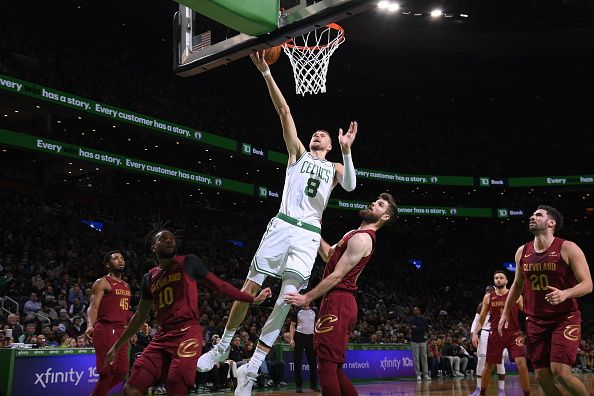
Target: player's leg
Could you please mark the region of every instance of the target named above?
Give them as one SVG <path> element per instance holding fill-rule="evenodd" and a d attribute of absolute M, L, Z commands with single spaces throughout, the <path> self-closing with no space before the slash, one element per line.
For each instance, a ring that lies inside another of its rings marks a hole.
<path fill-rule="evenodd" d="M 294 376 L 297 394 L 302 392 L 302 377 L 301 373 L 302 369 L 302 358 L 303 352 L 305 348 L 304 344 L 304 340 L 302 336 L 299 332 L 295 332 L 295 337 L 294 360 Z M 311 373 L 311 367 L 310 370 Z"/>
<path fill-rule="evenodd" d="M 130 377 L 124 388 L 124 396 L 141 396 L 145 394 L 149 387 L 158 382 L 162 377 L 164 362 L 167 358 L 166 353 L 156 339 L 154 338 L 143 351 L 140 357 L 138 357 L 134 363 Z"/>
<path fill-rule="evenodd" d="M 250 269 L 242 291 L 255 296 L 258 292 L 267 276 L 271 275 L 281 277 L 288 254 L 290 230 L 289 225 L 281 220 L 273 218 L 269 223 L 251 263 Z M 234 301 L 221 339 L 215 348 L 200 357 L 197 366 L 197 370 L 203 372 L 210 371 L 215 364 L 227 359 L 231 342 L 233 337 L 245 318 L 249 307 L 249 303 Z"/>
<path fill-rule="evenodd" d="M 505 380 L 506 372 L 503 358 L 502 357 L 501 363 L 496 365 L 496 370 L 498 381 L 498 390 L 500 393 L 504 392 L 505 384 Z M 507 351 L 505 348 L 504 353 Z"/>
<path fill-rule="evenodd" d="M 431 380 L 431 378 L 429 374 L 429 369 L 427 359 L 427 342 L 422 342 L 424 343 L 420 343 L 419 347 L 420 353 L 420 361 L 419 365 L 421 366 L 421 370 L 423 374 L 423 379 L 427 380 Z"/>
<path fill-rule="evenodd" d="M 265 357 L 270 350 L 277 338 L 283 325 L 290 308 L 290 305 L 285 302 L 283 298 L 285 294 L 298 292 L 307 285 L 307 281 L 295 274 L 291 273 L 285 273 L 282 281 L 279 295 L 275 303 L 274 307 L 267 320 L 262 328 L 258 344 L 252 357 L 248 365 L 249 367 L 248 371 L 256 373 Z"/>
<path fill-rule="evenodd" d="M 343 370 L 342 365 L 339 365 L 337 368 L 338 379 L 341 393 L 339 394 L 342 396 L 357 396 L 358 394 L 351 381 L 346 375 Z"/>
<path fill-rule="evenodd" d="M 342 371 L 342 366 L 346 359 L 346 350 L 350 334 L 356 322 L 358 309 L 353 295 L 349 293 L 338 293 L 334 292 L 326 296 L 322 302 L 316 323 L 314 337 L 314 349 L 318 359 L 318 376 L 323 395 L 340 395 L 343 390 L 349 394 L 354 389 Z"/>
<path fill-rule="evenodd" d="M 578 311 L 569 314 L 562 320 L 555 324 L 551 339 L 550 366 L 555 379 L 572 395 L 589 395 L 585 386 L 572 372 L 572 368 L 575 363 L 580 343 L 581 333 L 581 313 Z"/>
<path fill-rule="evenodd" d="M 337 395 L 341 395 L 341 391 L 339 378 L 338 371 L 340 365 L 334 362 L 318 357 L 318 371 L 321 388 L 324 396 L 328 395 L 332 396 Z"/>
<path fill-rule="evenodd" d="M 170 362 L 167 373 L 167 395 L 174 396 L 186 396 L 190 388 L 195 382 L 197 360 L 200 355 L 202 345 L 203 327 L 197 324 L 184 328 L 183 332 L 175 330 L 168 333 L 168 342 L 164 346 L 166 349 Z"/>
<path fill-rule="evenodd" d="M 530 377 L 527 365 L 526 358 L 524 357 L 517 357 L 513 360 L 515 360 L 517 366 L 520 379 L 520 383 L 523 390 L 525 396 L 530 395 Z"/>
<path fill-rule="evenodd" d="M 562 396 L 563 394 L 558 387 L 553 374 L 551 368 L 547 367 L 542 367 L 540 368 L 535 368 L 535 377 L 538 383 L 542 389 L 544 394 L 548 396 Z"/>
<path fill-rule="evenodd" d="M 257 377 L 258 371 L 277 338 L 291 306 L 284 301 L 283 296 L 288 293 L 293 293 L 297 292 L 307 285 L 307 281 L 300 277 L 291 273 L 285 273 L 282 282 L 280 292 L 273 309 L 266 322 L 262 328 L 258 343 L 253 354 L 248 363 L 238 369 L 237 378 L 237 386 L 235 390 L 235 396 L 251 395 L 251 389 Z"/>
<path fill-rule="evenodd" d="M 318 391 L 319 389 L 318 382 L 318 378 L 316 364 L 317 366 L 317 359 L 313 347 L 313 334 L 309 335 L 303 335 L 305 351 L 309 367 L 310 375 L 310 389 Z"/>
<path fill-rule="evenodd" d="M 477 351 L 477 358 L 476 377 L 477 387 L 475 391 L 472 395 L 473 396 L 479 395 L 482 382 L 482 375 L 485 367 L 486 359 L 486 352 L 489 333 L 488 331 L 481 330 L 480 334 L 480 338 L 479 345 Z"/>
<path fill-rule="evenodd" d="M 96 353 L 96 363 L 97 371 L 99 375 L 99 379 L 95 386 L 91 395 L 94 396 L 106 396 L 110 389 L 119 383 L 122 382 L 128 370 L 128 344 L 121 347 L 114 363 L 107 366 L 103 363 L 107 352 L 117 340 L 123 331 L 119 329 L 101 323 L 97 323 L 94 332 L 94 345 Z"/>

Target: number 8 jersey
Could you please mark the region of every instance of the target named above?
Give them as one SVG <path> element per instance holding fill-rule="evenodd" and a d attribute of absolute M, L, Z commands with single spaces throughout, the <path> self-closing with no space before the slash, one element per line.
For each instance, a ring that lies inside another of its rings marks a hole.
<path fill-rule="evenodd" d="M 280 208 L 280 212 L 286 215 L 309 224 L 320 227 L 322 214 L 327 204 L 334 185 L 335 163 L 322 159 L 318 159 L 312 156 L 309 152 L 305 152 L 296 162 L 287 168 L 282 200 Z"/>
<path fill-rule="evenodd" d="M 572 270 L 561 256 L 561 247 L 565 240 L 560 238 L 555 237 L 549 248 L 543 252 L 539 253 L 535 252 L 533 241 L 526 243 L 522 252 L 520 263 L 524 278 L 524 286 L 522 294 L 524 299 L 524 311 L 528 316 L 545 317 L 549 317 L 578 310 L 577 300 L 573 298 L 568 299 L 562 303 L 557 305 L 552 305 L 545 300 L 545 295 L 552 291 L 547 288 L 550 286 L 563 290 L 575 286 L 577 282 Z"/>

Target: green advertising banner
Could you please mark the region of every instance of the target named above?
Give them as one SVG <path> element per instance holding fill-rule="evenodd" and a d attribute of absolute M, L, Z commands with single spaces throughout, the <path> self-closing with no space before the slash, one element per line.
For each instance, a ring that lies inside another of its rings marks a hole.
<path fill-rule="evenodd" d="M 250 195 L 255 195 L 254 185 L 186 170 L 171 166 L 154 163 L 133 158 L 118 154 L 114 154 L 39 137 L 0 129 L 0 143 L 27 149 L 96 163 L 125 170 L 132 171 L 149 175 L 163 177 L 187 183 L 227 190 Z"/>
<path fill-rule="evenodd" d="M 385 171 L 358 168 L 356 171 L 358 177 L 372 180 L 385 181 L 396 183 L 413 184 L 445 185 L 466 186 L 474 186 L 475 182 L 473 177 L 457 176 L 420 175 L 404 174 Z"/>
<path fill-rule="evenodd" d="M 427 206 L 398 206 L 398 214 L 404 216 L 426 216 L 449 217 L 482 217 L 489 218 L 493 217 L 493 209 L 489 208 L 475 208 L 453 207 Z M 361 210 L 367 208 L 370 202 L 355 201 L 336 199 L 330 199 L 328 207 L 341 209 L 354 210 Z"/>
<path fill-rule="evenodd" d="M 287 164 L 288 154 L 254 146 L 249 143 L 242 143 L 232 139 L 138 113 L 71 94 L 6 75 L 0 73 L 0 89 L 91 114 L 97 116 L 170 135 L 193 142 L 198 142 L 250 156 L 261 158 L 280 164 Z M 490 186 L 503 187 L 529 187 L 575 185 L 594 185 L 594 175 L 574 176 L 526 177 L 504 179 L 500 178 L 460 176 L 426 175 L 417 175 L 361 168 L 356 170 L 358 178 L 404 184 L 423 185 L 475 186 L 486 187 Z"/>
<path fill-rule="evenodd" d="M 535 177 L 531 177 L 509 178 L 508 181 L 510 187 L 529 187 L 552 186 L 565 186 L 588 185 L 594 185 L 594 175 L 575 175 L 573 176 L 555 176 Z"/>

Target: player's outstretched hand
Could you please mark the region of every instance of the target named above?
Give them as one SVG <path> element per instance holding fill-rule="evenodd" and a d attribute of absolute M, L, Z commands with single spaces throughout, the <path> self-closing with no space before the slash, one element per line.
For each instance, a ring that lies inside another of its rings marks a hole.
<path fill-rule="evenodd" d="M 356 121 L 352 121 L 347 132 L 343 134 L 343 130 L 341 127 L 339 130 L 338 140 L 340 145 L 343 152 L 350 152 L 351 147 L 356 137 L 358 128 L 358 124 Z"/>
<path fill-rule="evenodd" d="M 263 73 L 270 69 L 268 65 L 265 61 L 264 51 L 258 51 L 251 54 L 250 57 L 252 61 L 256 66 L 259 70 L 259 71 Z"/>
<path fill-rule="evenodd" d="M 283 296 L 284 301 L 289 304 L 297 306 L 303 306 L 307 304 L 308 300 L 306 296 L 298 293 L 288 293 Z"/>
<path fill-rule="evenodd" d="M 259 305 L 272 295 L 271 289 L 270 288 L 266 288 L 262 290 L 261 290 L 257 297 L 256 296 L 253 302 L 255 305 Z"/>
<path fill-rule="evenodd" d="M 113 364 L 115 357 L 118 352 L 118 350 L 119 349 L 115 348 L 115 344 L 114 344 L 107 353 L 105 360 L 104 367 L 106 367 L 106 368 Z"/>

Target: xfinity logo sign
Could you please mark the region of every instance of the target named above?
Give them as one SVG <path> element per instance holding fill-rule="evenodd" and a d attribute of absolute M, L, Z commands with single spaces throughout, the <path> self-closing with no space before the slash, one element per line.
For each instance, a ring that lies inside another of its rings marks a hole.
<path fill-rule="evenodd" d="M 34 385 L 40 385 L 44 388 L 51 384 L 66 383 L 72 383 L 76 386 L 78 385 L 85 371 L 75 371 L 72 367 L 69 371 L 63 372 L 53 372 L 51 367 L 44 372 L 40 373 L 35 373 L 36 379 Z"/>

